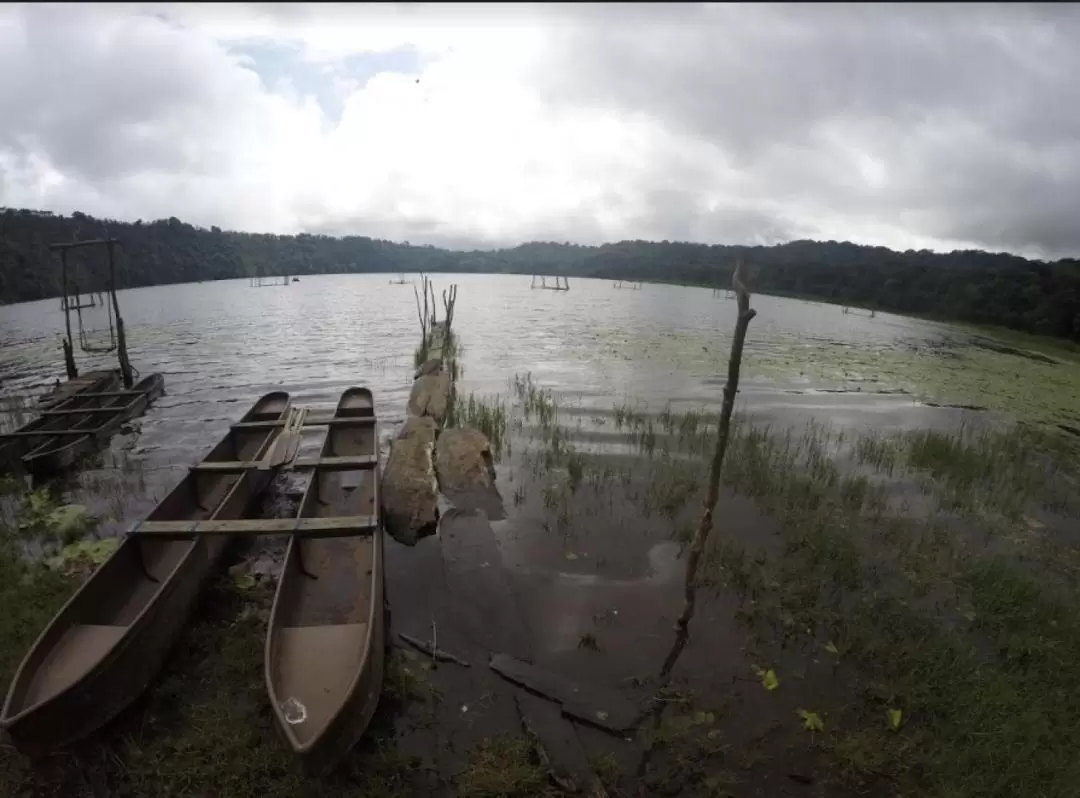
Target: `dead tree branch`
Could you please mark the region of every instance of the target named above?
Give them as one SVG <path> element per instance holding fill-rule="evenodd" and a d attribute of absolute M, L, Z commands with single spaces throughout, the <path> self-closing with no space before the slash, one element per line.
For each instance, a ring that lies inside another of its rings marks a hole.
<path fill-rule="evenodd" d="M 701 518 L 694 535 L 687 560 L 684 590 L 684 606 L 676 622 L 676 635 L 674 644 L 661 669 L 661 680 L 666 680 L 686 644 L 688 636 L 688 624 L 693 616 L 696 599 L 697 571 L 713 525 L 713 515 L 718 498 L 722 469 L 730 434 L 731 417 L 738 388 L 742 356 L 748 325 L 757 313 L 749 305 L 750 295 L 742 279 L 742 260 L 737 262 L 733 277 L 733 284 L 738 304 L 738 313 L 729 361 L 727 381 L 725 387 L 715 446 L 711 463 L 708 486 Z"/>

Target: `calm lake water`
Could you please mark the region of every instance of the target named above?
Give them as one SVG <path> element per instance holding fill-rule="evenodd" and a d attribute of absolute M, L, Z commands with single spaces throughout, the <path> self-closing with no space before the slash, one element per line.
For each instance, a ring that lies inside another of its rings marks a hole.
<path fill-rule="evenodd" d="M 385 437 L 403 421 L 419 329 L 413 285 L 391 285 L 389 275 L 310 276 L 288 286 L 253 288 L 244 280 L 151 287 L 119 292 L 133 365 L 144 374 L 159 370 L 165 375 L 166 395 L 112 443 L 112 454 L 138 459 L 147 472 L 180 469 L 198 460 L 260 395 L 274 389 L 288 390 L 297 404 L 331 408 L 345 387 L 365 384 L 374 390 Z M 531 289 L 528 275 L 435 275 L 437 292 L 456 281 L 460 286 L 454 326 L 464 346 L 462 393 L 507 393 L 511 377 L 531 371 L 535 383 L 554 390 L 563 404 L 608 411 L 615 403 L 703 407 L 719 403 L 737 304 L 707 289 L 647 284 L 639 290 L 617 290 L 610 281 L 574 279 L 569 293 Z M 1032 382 L 1016 378 L 1016 369 L 1044 369 L 1046 379 L 1072 379 L 1079 370 L 971 348 L 972 335 L 953 327 L 886 314 L 845 313 L 837 306 L 755 295 L 756 316 L 748 337 L 740 403 L 751 414 L 791 422 L 813 417 L 844 425 L 896 427 L 949 422 L 948 412 L 916 402 L 920 384 L 956 386 L 974 370 L 984 377 L 999 362 L 1010 384 Z M 64 374 L 60 344 L 64 321 L 57 299 L 0 307 L 0 394 L 37 394 Z M 116 365 L 112 355 L 79 354 L 80 370 Z M 101 307 L 83 313 L 88 330 L 107 326 Z M 155 478 L 148 499 L 177 480 L 178 472 Z M 954 368 L 947 381 L 940 378 L 941 368 Z M 992 361 L 974 361 L 974 354 L 992 356 Z"/>

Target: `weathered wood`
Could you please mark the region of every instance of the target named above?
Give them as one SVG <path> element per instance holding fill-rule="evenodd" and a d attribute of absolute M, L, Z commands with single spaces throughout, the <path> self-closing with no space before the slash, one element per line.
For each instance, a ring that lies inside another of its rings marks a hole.
<path fill-rule="evenodd" d="M 143 535 L 269 535 L 292 534 L 323 537 L 354 536 L 375 530 L 378 525 L 377 516 L 372 515 L 323 518 L 254 519 L 218 521 L 146 521 L 135 524 L 128 530 L 128 534 Z"/>
<path fill-rule="evenodd" d="M 72 429 L 49 429 L 11 432 L 0 435 L 0 439 L 40 438 L 61 437 L 78 437 L 95 435 L 100 431 L 101 427 L 96 427 L 92 428 Z M 117 408 L 117 414 L 123 409 Z"/>
<path fill-rule="evenodd" d="M 135 397 L 147 392 L 148 391 L 128 390 L 121 391 L 95 392 L 81 392 L 72 395 L 80 398 L 110 398 L 130 396 Z"/>
<path fill-rule="evenodd" d="M 309 416 L 305 417 L 303 427 L 328 426 L 340 427 L 361 426 L 371 426 L 376 424 L 377 420 L 374 416 L 362 417 L 350 417 L 336 418 L 324 416 Z M 253 422 L 243 422 L 231 425 L 230 429 L 267 429 L 285 426 L 285 421 L 255 421 Z"/>
<path fill-rule="evenodd" d="M 509 681 L 561 704 L 563 713 L 582 721 L 606 730 L 620 734 L 634 726 L 637 711 L 636 707 L 622 695 L 612 690 L 579 684 L 560 676 L 504 654 L 493 654 L 489 663 L 490 668 Z"/>
<path fill-rule="evenodd" d="M 48 410 L 41 411 L 41 415 L 54 417 L 61 416 L 67 416 L 83 414 L 115 414 L 125 409 L 125 405 L 115 405 L 117 406 L 105 407 L 82 408 L 70 409 Z M 133 399 L 142 395 L 134 392 L 131 396 Z"/>
<path fill-rule="evenodd" d="M 440 661 L 449 662 L 460 665 L 464 667 L 470 667 L 468 662 L 450 653 L 438 648 L 433 649 L 431 643 L 399 632 L 399 638 L 414 648 Z"/>
<path fill-rule="evenodd" d="M 378 455 L 361 455 L 363 456 L 298 458 L 289 463 L 282 464 L 284 468 L 290 468 L 294 470 L 304 469 L 321 468 L 329 470 L 342 470 L 367 469 L 376 467 L 378 463 Z M 221 461 L 219 462 L 204 462 L 191 467 L 193 471 L 216 472 L 233 472 L 254 469 L 264 469 L 268 467 L 268 463 L 263 461 Z"/>

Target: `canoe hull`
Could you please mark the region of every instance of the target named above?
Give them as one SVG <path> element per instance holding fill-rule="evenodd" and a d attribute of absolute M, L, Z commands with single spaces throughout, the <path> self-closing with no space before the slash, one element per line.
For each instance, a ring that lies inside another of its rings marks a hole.
<path fill-rule="evenodd" d="M 292 738 L 284 732 L 278 719 L 279 735 L 299 759 L 303 767 L 313 775 L 324 775 L 331 771 L 364 735 L 377 708 L 383 685 L 386 638 L 382 553 L 382 529 L 373 534 L 378 565 L 374 570 L 372 628 L 368 651 L 355 688 L 338 713 L 314 743 L 306 748 L 297 746 Z M 295 556 L 291 549 L 295 541 L 290 544 L 289 556 Z"/>
<path fill-rule="evenodd" d="M 376 710 L 383 685 L 386 636 L 386 618 L 382 528 L 377 523 L 374 528 L 357 529 L 354 537 L 290 541 L 278 585 L 267 634 L 264 662 L 267 690 L 279 734 L 309 772 L 323 776 L 361 739 Z M 378 515 L 378 474 L 377 467 L 354 472 L 314 470 L 298 512 L 298 518 Z M 329 457 L 378 454 L 377 425 L 362 427 L 330 427 L 320 456 Z M 374 417 L 374 400 L 367 389 L 349 389 L 343 393 L 334 417 Z"/>
<path fill-rule="evenodd" d="M 207 579 L 213 574 L 230 540 L 223 536 L 202 536 L 163 544 L 180 548 L 162 549 L 162 543 L 130 535 L 75 593 L 39 637 L 20 666 L 8 692 L 0 722 L 18 749 L 31 756 L 40 755 L 95 731 L 140 697 L 160 669 L 166 656 L 181 635 Z M 211 514 L 216 518 L 240 518 L 273 478 L 273 472 L 249 468 L 230 485 Z M 158 506 L 150 517 L 171 511 L 184 501 L 194 478 L 191 473 Z M 117 591 L 116 586 L 136 575 L 154 574 L 138 583 L 143 593 Z M 269 433 L 254 456 L 266 450 L 277 433 Z M 285 409 L 273 415 L 283 417 L 289 402 L 284 394 Z"/>

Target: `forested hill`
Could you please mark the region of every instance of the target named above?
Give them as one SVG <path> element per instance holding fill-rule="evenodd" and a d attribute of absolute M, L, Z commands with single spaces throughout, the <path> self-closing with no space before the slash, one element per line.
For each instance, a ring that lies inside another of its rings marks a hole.
<path fill-rule="evenodd" d="M 263 275 L 357 272 L 501 272 L 653 280 L 728 287 L 734 259 L 741 254 L 750 270 L 753 291 L 786 294 L 1011 327 L 1080 341 L 1080 262 L 1074 259 L 1048 263 L 971 250 L 940 254 L 922 250 L 901 252 L 846 243 L 798 241 L 766 248 L 665 242 L 627 241 L 595 247 L 552 243 L 530 243 L 504 250 L 462 252 L 354 236 L 341 238 L 307 235 L 248 234 L 193 227 L 174 218 L 146 223 L 103 221 L 78 213 L 68 217 L 27 210 L 0 209 L 0 302 L 17 302 L 60 294 L 58 258 L 48 250 L 49 243 L 107 235 L 120 239 L 118 281 L 122 287 Z M 82 290 L 103 288 L 84 270 L 78 258 L 102 258 L 101 252 L 73 255 L 73 273 Z"/>

